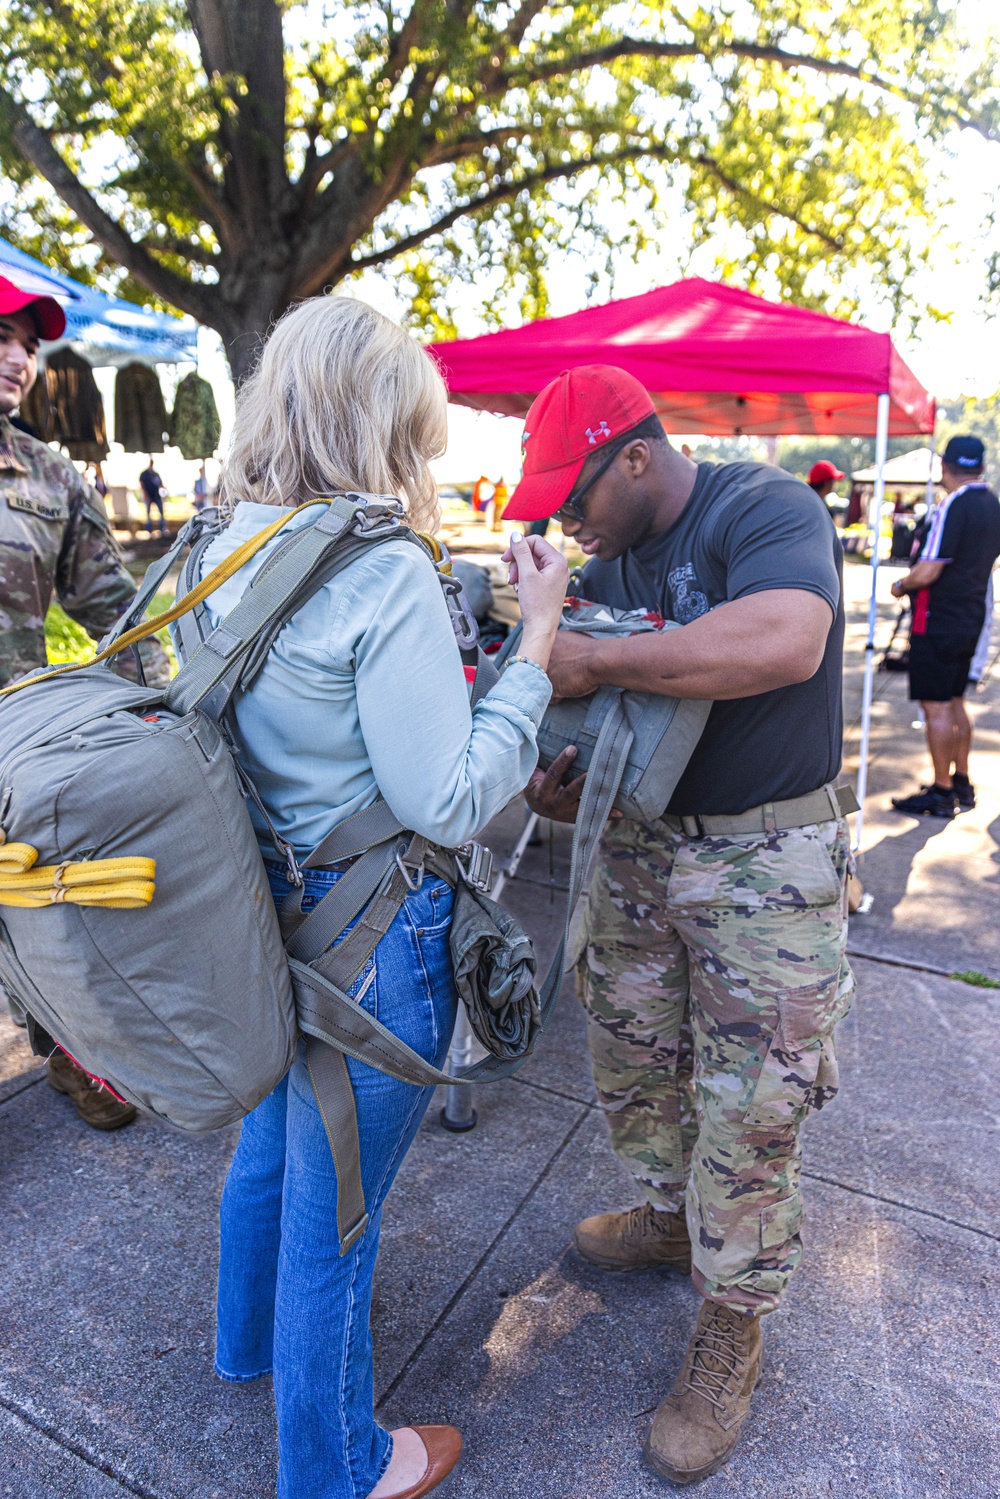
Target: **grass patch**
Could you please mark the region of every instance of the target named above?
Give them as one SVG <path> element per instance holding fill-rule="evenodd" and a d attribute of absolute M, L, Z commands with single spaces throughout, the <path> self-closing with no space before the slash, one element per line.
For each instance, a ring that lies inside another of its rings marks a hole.
<path fill-rule="evenodd" d="M 57 602 L 53 602 L 46 616 L 45 623 L 46 647 L 49 663 L 55 665 L 88 662 L 96 652 L 96 644 L 82 627 L 70 618 Z M 147 618 L 163 612 L 173 604 L 174 596 L 172 590 L 164 589 L 156 594 L 147 611 Z M 162 643 L 170 662 L 172 675 L 177 671 L 177 663 L 167 628 L 162 628 L 154 636 Z"/>
<path fill-rule="evenodd" d="M 948 975 L 951 979 L 960 981 L 979 988 L 1000 989 L 1000 982 L 976 970 L 955 972 Z"/>

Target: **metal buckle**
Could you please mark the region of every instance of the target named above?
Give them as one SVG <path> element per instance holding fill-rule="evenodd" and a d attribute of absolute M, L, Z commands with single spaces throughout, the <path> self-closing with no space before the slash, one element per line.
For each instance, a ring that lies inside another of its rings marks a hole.
<path fill-rule="evenodd" d="M 474 649 L 480 641 L 480 629 L 468 605 L 462 584 L 458 579 L 439 573 L 439 578 L 442 585 L 454 632 L 460 648 L 464 650 Z"/>
<path fill-rule="evenodd" d="M 416 866 L 408 866 L 405 862 L 401 852 L 396 852 L 395 859 L 397 866 L 410 890 L 414 893 L 421 888 L 425 873 L 423 862 Z M 415 878 L 411 876 L 410 871 L 411 867 L 416 870 Z"/>
<path fill-rule="evenodd" d="M 493 862 L 493 855 L 490 849 L 475 842 L 471 842 L 455 850 L 456 863 L 466 883 L 473 888 L 488 894 L 492 884 Z"/>
<path fill-rule="evenodd" d="M 280 840 L 280 851 L 286 861 L 288 883 L 297 890 L 304 887 L 304 879 L 294 853 L 292 846 L 284 840 Z M 276 834 L 274 841 L 279 842 Z"/>

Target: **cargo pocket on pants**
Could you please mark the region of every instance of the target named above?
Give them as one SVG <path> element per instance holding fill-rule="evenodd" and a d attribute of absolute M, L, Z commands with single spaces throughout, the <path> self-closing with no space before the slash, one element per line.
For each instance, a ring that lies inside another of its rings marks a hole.
<path fill-rule="evenodd" d="M 786 991 L 778 996 L 779 1019 L 743 1122 L 762 1127 L 795 1124 L 830 1101 L 837 1092 L 839 1081 L 833 1030 L 850 1008 L 854 990 L 853 976 L 846 960 L 837 980 L 818 986 Z"/>
<path fill-rule="evenodd" d="M 801 1199 L 797 1194 L 778 1201 L 762 1209 L 760 1214 L 761 1228 L 761 1249 L 771 1250 L 780 1248 L 797 1236 L 801 1228 L 803 1219 L 803 1208 Z"/>

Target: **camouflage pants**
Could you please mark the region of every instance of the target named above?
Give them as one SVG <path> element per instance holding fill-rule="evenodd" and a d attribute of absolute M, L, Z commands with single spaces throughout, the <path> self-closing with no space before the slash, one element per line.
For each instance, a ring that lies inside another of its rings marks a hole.
<path fill-rule="evenodd" d="M 849 1010 L 855 984 L 846 957 L 846 874 L 849 847 L 846 824 L 832 821 L 770 835 L 689 839 L 658 824 L 623 822 L 609 826 L 598 857 L 586 918 L 586 945 L 579 967 L 594 1076 L 613 1147 L 651 1204 L 686 1213 L 692 1241 L 695 1284 L 703 1295 L 760 1313 L 773 1309 L 801 1257 L 800 1124 L 838 1091 L 833 1027 Z"/>

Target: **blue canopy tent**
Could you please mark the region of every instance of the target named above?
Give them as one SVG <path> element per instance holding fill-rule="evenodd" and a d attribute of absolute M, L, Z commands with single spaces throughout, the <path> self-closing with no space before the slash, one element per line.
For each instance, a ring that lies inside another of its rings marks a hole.
<path fill-rule="evenodd" d="M 76 282 L 0 239 L 0 274 L 24 290 L 52 296 L 62 305 L 68 321 L 63 339 L 42 345 L 45 355 L 67 344 L 94 366 L 118 366 L 137 360 L 148 364 L 189 362 L 196 365 L 198 325 L 189 318 L 180 319 L 165 313 L 142 309 L 134 304 L 113 298 Z"/>

